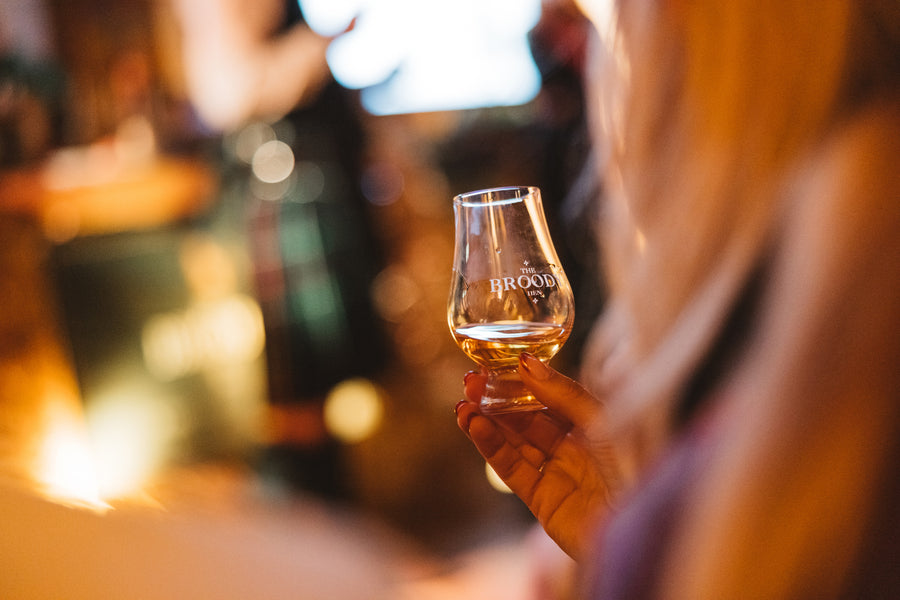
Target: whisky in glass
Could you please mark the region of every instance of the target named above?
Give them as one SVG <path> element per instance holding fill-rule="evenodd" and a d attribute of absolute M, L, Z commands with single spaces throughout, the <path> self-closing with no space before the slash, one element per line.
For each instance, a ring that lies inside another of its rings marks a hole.
<path fill-rule="evenodd" d="M 538 410 L 545 408 L 523 384 L 517 373 L 519 356 L 527 351 L 546 363 L 556 354 L 569 336 L 574 318 L 573 294 L 557 255 L 548 231 L 539 189 L 534 187 L 507 187 L 475 191 L 454 197 L 455 243 L 452 278 L 448 306 L 448 324 L 457 344 L 474 361 L 486 370 L 488 378 L 480 409 L 486 413 Z"/>

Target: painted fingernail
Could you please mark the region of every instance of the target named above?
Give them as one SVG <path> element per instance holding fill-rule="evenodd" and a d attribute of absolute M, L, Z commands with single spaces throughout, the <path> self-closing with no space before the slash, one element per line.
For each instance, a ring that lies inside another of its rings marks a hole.
<path fill-rule="evenodd" d="M 520 356 L 520 363 L 524 368 L 534 379 L 541 380 L 547 380 L 551 375 L 550 369 L 540 360 L 531 354 L 527 353 L 522 353 Z"/>
<path fill-rule="evenodd" d="M 467 385 L 470 378 L 475 375 L 478 374 L 478 371 L 471 370 L 473 371 L 468 371 L 464 376 L 464 385 Z"/>
<path fill-rule="evenodd" d="M 458 415 L 460 409 L 466 402 L 466 400 L 459 400 L 456 404 L 453 409 L 454 413 Z"/>

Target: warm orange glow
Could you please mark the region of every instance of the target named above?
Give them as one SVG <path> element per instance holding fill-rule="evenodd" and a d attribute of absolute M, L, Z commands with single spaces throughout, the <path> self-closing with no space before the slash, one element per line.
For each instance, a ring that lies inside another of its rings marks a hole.
<path fill-rule="evenodd" d="M 177 416 L 172 409 L 172 403 L 150 395 L 133 386 L 120 386 L 90 400 L 88 412 L 82 409 L 82 402 L 77 393 L 59 385 L 55 387 L 48 383 L 49 390 L 43 396 L 43 411 L 34 460 L 30 467 L 31 476 L 40 494 L 53 502 L 103 512 L 111 508 L 109 502 L 115 500 L 143 498 L 148 484 L 167 457 L 178 428 Z"/>
<path fill-rule="evenodd" d="M 97 486 L 101 497 L 107 500 L 132 499 L 141 496 L 150 480 L 158 475 L 175 444 L 179 429 L 179 417 L 172 401 L 143 391 L 137 386 L 122 384 L 91 400 L 87 420 L 92 447 Z"/>
<path fill-rule="evenodd" d="M 84 506 L 97 510 L 105 510 L 110 508 L 100 497 L 96 471 L 87 431 L 82 416 L 64 402 L 52 397 L 48 403 L 45 428 L 35 469 L 35 477 L 42 488 L 43 493 L 50 499 L 63 503 Z"/>

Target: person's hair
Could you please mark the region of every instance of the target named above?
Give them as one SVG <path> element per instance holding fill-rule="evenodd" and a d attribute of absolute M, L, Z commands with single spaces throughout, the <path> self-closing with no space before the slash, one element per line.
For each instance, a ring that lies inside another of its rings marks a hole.
<path fill-rule="evenodd" d="M 765 257 L 790 178 L 808 152 L 823 140 L 841 118 L 898 81 L 898 8 L 894 0 L 828 0 L 814 4 L 768 0 L 691 1 L 637 0 L 620 3 L 610 32 L 604 32 L 606 55 L 599 86 L 607 100 L 599 106 L 606 148 L 603 250 L 612 298 L 608 315 L 622 341 L 617 351 L 639 376 L 625 381 L 610 409 L 620 422 L 653 423 L 653 431 L 643 431 L 649 452 L 664 439 L 673 403 L 678 401 L 678 388 L 705 357 L 738 295 Z"/>
<path fill-rule="evenodd" d="M 703 365 L 747 285 L 763 269 L 762 325 L 743 340 L 741 363 L 730 364 L 715 393 L 728 407 L 727 443 L 719 445 L 691 496 L 679 541 L 667 568 L 670 598 L 838 596 L 859 563 L 862 537 L 874 527 L 879 485 L 897 486 L 880 480 L 900 453 L 897 315 L 898 228 L 896 158 L 900 152 L 900 8 L 895 0 L 827 0 L 811 3 L 776 0 L 621 0 L 613 27 L 604 34 L 606 54 L 598 88 L 606 99 L 599 107 L 607 160 L 605 166 L 604 253 L 612 298 L 598 337 L 604 350 L 585 362 L 584 379 L 605 392 L 612 428 L 628 442 L 637 465 L 647 465 L 674 436 L 675 414 L 691 376 Z M 853 295 L 875 297 L 885 290 L 883 305 L 862 305 Z M 841 283 L 822 283 L 841 273 L 849 273 Z M 822 248 L 838 248 L 826 257 L 814 254 Z M 587 372 L 601 361 L 600 377 Z M 820 239 L 833 230 L 836 241 Z"/>

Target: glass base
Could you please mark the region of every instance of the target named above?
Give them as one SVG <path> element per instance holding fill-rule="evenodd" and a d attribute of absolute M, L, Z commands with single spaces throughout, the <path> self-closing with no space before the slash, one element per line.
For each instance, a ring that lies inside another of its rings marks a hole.
<path fill-rule="evenodd" d="M 514 412 L 547 410 L 525 386 L 515 370 L 499 372 L 490 372 L 480 402 L 480 409 L 483 414 L 493 414 Z"/>

